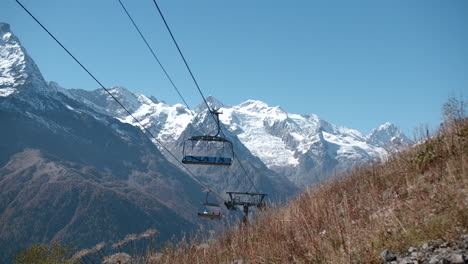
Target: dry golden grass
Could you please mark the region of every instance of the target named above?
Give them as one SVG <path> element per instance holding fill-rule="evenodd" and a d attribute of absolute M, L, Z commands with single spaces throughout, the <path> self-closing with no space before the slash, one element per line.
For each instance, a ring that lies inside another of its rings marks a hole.
<path fill-rule="evenodd" d="M 436 238 L 452 240 L 468 229 L 468 190 L 467 185 L 468 161 L 468 118 L 446 105 L 446 120 L 435 136 L 426 139 L 420 144 L 403 152 L 394 154 L 384 163 L 356 169 L 351 173 L 340 178 L 308 189 L 302 194 L 284 206 L 270 209 L 255 219 L 245 228 L 231 228 L 218 238 L 206 241 L 201 238 L 194 238 L 189 242 L 181 242 L 157 252 L 147 253 L 147 263 L 227 263 L 240 260 L 245 263 L 381 263 L 380 252 L 385 249 L 397 252 Z"/>

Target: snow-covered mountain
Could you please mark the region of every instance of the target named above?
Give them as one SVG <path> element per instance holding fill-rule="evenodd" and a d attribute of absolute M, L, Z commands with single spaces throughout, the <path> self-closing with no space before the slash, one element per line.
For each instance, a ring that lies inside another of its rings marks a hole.
<path fill-rule="evenodd" d="M 220 119 L 224 128 L 233 133 L 248 150 L 262 161 L 268 168 L 286 176 L 297 185 L 309 184 L 328 177 L 336 173 L 349 169 L 353 166 L 385 158 L 389 151 L 394 151 L 410 145 L 410 140 L 391 123 L 387 123 L 375 129 L 368 135 L 364 135 L 356 130 L 333 125 L 313 114 L 309 115 L 302 115 L 287 113 L 280 106 L 271 107 L 262 101 L 250 100 L 234 106 L 229 106 L 212 97 L 207 97 L 208 103 L 213 107 L 219 108 L 222 113 Z M 141 94 L 131 92 L 122 87 L 112 88 L 113 94 L 128 104 L 135 116 L 141 120 L 144 126 L 157 136 L 159 140 L 173 148 L 173 144 L 181 137 L 186 138 L 192 135 L 194 131 L 183 133 L 189 124 L 199 127 L 205 126 L 199 121 L 204 119 L 206 115 L 206 106 L 201 104 L 193 110 L 188 109 L 182 104 L 169 105 L 147 97 Z M 64 92 L 76 99 L 86 102 L 92 107 L 98 110 L 103 106 L 107 96 L 98 90 L 92 92 L 80 90 L 65 90 Z M 114 111 L 114 107 L 107 105 L 103 111 L 118 118 L 123 121 L 136 125 L 132 118 L 127 114 L 120 111 Z M 197 133 L 210 133 L 200 129 Z"/>
<path fill-rule="evenodd" d="M 111 93 L 123 103 L 141 123 L 148 130 L 177 156 L 182 160 L 182 148 L 185 140 L 192 135 L 201 135 L 205 133 L 214 134 L 216 130 L 214 121 L 205 109 L 201 107 L 191 110 L 181 104 L 169 105 L 154 98 L 150 99 L 144 95 L 132 92 L 122 87 L 110 88 Z M 262 192 L 275 193 L 274 198 L 285 198 L 298 190 L 285 176 L 279 175 L 265 166 L 263 162 L 252 154 L 233 133 L 226 131 L 235 144 L 237 157 L 242 161 L 244 169 L 237 161 L 226 171 L 216 167 L 193 166 L 190 168 L 196 175 L 200 175 L 204 182 L 214 190 L 221 193 L 228 191 L 243 191 L 251 187 L 248 177 L 252 179 Z M 137 126 L 139 125 L 131 116 L 117 108 L 115 102 L 107 100 L 108 94 L 102 90 L 88 91 L 77 89 L 68 90 L 53 84 L 59 91 L 76 100 L 83 102 L 97 111 L 115 117 L 121 121 Z M 180 167 L 180 163 L 165 151 L 161 152 L 175 165 Z M 154 142 L 156 146 L 162 149 L 158 142 Z M 248 171 L 249 176 L 245 175 L 244 168 Z M 211 103 L 215 98 L 209 98 Z"/>
<path fill-rule="evenodd" d="M 176 141 L 182 132 L 192 120 L 194 117 L 194 112 L 179 104 L 173 105 L 169 105 L 163 102 L 159 102 L 153 97 L 149 98 L 141 94 L 127 90 L 123 87 L 116 87 L 109 90 L 117 99 L 131 111 L 133 116 L 137 118 L 143 126 L 153 133 L 159 140 L 165 143 L 172 143 Z M 79 89 L 65 89 L 61 87 L 56 83 L 52 83 L 59 91 L 74 99 L 82 102 L 98 112 L 118 118 L 120 121 L 134 125 L 138 125 L 133 118 L 120 107 L 104 90 L 100 89 L 92 91 L 88 91 Z"/>
<path fill-rule="evenodd" d="M 372 131 L 366 138 L 368 143 L 372 145 L 381 147 L 389 151 L 396 151 L 403 147 L 407 147 L 411 143 L 408 139 L 394 124 L 387 122 Z"/>
<path fill-rule="evenodd" d="M 57 241 L 77 248 L 88 247 L 102 241 L 115 241 L 130 233 L 140 233 L 149 228 L 156 228 L 162 240 L 169 239 L 175 235 L 196 229 L 200 222 L 195 213 L 203 196 L 204 187 L 168 161 L 140 129 L 94 110 L 88 106 L 57 91 L 57 86 L 46 83 L 36 65 L 12 33 L 8 24 L 0 23 L 0 238 L 0 263 L 11 263 L 14 255 L 32 243 L 46 243 Z"/>
<path fill-rule="evenodd" d="M 354 165 L 363 164 L 371 161 L 384 159 L 390 148 L 394 150 L 403 147 L 408 146 L 410 142 L 394 125 L 387 123 L 374 130 L 371 134 L 365 136 L 356 130 L 333 125 L 315 115 L 302 115 L 287 113 L 280 106 L 271 107 L 263 102 L 254 100 L 249 100 L 236 106 L 228 107 L 221 107 L 222 114 L 221 119 L 226 128 L 235 133 L 242 142 L 252 153 L 258 157 L 271 169 L 287 176 L 297 185 L 309 184 L 338 172 L 349 169 Z"/>
<path fill-rule="evenodd" d="M 18 92 L 18 89 L 37 89 L 47 93 L 51 91 L 45 81 L 37 66 L 21 44 L 16 36 L 11 32 L 9 24 L 4 23 L 0 23 L 0 97 L 5 97 Z"/>

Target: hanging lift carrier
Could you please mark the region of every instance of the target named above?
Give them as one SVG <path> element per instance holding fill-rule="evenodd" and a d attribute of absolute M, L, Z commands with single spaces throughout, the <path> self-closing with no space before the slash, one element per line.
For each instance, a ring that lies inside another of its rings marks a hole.
<path fill-rule="evenodd" d="M 214 219 L 221 220 L 223 217 L 223 215 L 221 215 L 220 207 L 222 206 L 217 203 L 211 202 L 209 200 L 209 195 L 211 192 L 211 190 L 208 190 L 206 194 L 205 203 L 204 201 L 203 205 L 205 209 L 204 212 L 199 212 L 198 215 L 200 217 L 210 219 Z M 215 207 L 217 212 L 213 211 L 215 210 Z"/>
<path fill-rule="evenodd" d="M 233 146 L 232 142 L 223 137 L 219 136 L 220 130 L 219 116 L 220 112 L 216 109 L 209 111 L 216 117 L 217 125 L 217 133 L 213 136 L 208 135 L 198 136 L 192 136 L 184 142 L 183 149 L 183 155 L 182 164 L 208 165 L 229 166 L 233 164 L 232 163 L 234 157 Z"/>

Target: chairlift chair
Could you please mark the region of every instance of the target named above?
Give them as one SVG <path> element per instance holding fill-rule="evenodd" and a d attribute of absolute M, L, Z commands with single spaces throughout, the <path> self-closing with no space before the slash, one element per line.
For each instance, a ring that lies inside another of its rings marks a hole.
<path fill-rule="evenodd" d="M 232 142 L 223 137 L 219 136 L 220 131 L 219 116 L 220 112 L 216 110 L 209 110 L 216 116 L 217 122 L 217 133 L 213 136 L 209 135 L 197 136 L 193 136 L 186 140 L 183 145 L 183 156 L 182 163 L 186 164 L 205 165 L 231 166 L 234 156 L 233 146 Z"/>
<path fill-rule="evenodd" d="M 228 166 L 232 165 L 233 155 L 234 157 L 232 142 L 222 137 L 216 136 L 193 136 L 184 142 L 183 149 L 183 156 L 182 163 L 186 164 L 205 165 L 213 165 Z"/>
<path fill-rule="evenodd" d="M 207 190 L 206 193 L 205 200 L 203 204 L 204 206 L 213 207 L 222 207 L 217 203 L 211 202 L 209 198 L 209 194 L 213 192 L 211 190 Z"/>
<path fill-rule="evenodd" d="M 212 191 L 208 190 L 205 198 L 205 202 L 203 204 L 204 208 L 205 208 L 203 212 L 199 212 L 198 215 L 200 217 L 210 219 L 216 219 L 221 220 L 223 217 L 223 215 L 221 215 L 220 207 L 221 207 L 218 203 L 210 202 L 209 199 L 209 194 Z M 206 210 L 212 207 L 214 207 L 218 208 L 218 213 L 217 213 L 212 210 Z"/>
<path fill-rule="evenodd" d="M 213 212 L 209 213 L 211 212 L 206 212 L 201 213 L 198 213 L 199 218 L 200 217 L 215 220 L 213 219 L 221 220 L 223 217 L 224 216 L 219 213 L 217 214 Z"/>

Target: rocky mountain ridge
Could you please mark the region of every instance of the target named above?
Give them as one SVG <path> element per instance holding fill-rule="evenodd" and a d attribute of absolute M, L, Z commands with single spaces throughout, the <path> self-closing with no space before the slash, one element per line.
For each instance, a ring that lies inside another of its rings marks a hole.
<path fill-rule="evenodd" d="M 387 123 L 376 128 L 368 135 L 364 135 L 356 130 L 333 125 L 315 115 L 302 115 L 287 113 L 280 106 L 272 107 L 263 102 L 255 100 L 250 100 L 234 106 L 229 106 L 212 97 L 208 97 L 207 101 L 211 107 L 217 108 L 221 111 L 220 120 L 224 129 L 230 131 L 255 156 L 259 158 L 269 169 L 286 176 L 298 186 L 305 185 L 312 183 L 348 169 L 355 165 L 367 163 L 376 160 L 384 160 L 388 153 L 411 145 L 411 141 L 393 124 Z M 112 88 L 114 95 L 129 103 L 134 115 L 141 120 L 145 127 L 151 131 L 163 142 L 171 147 L 182 135 L 185 139 L 192 134 L 184 132 L 189 124 L 201 127 L 208 125 L 200 122 L 206 114 L 206 106 L 202 104 L 192 110 L 181 104 L 169 105 L 128 90 L 122 87 Z M 70 90 L 62 89 L 61 91 L 74 99 L 86 102 L 98 100 L 102 103 L 106 97 L 98 91 Z M 135 125 L 133 120 L 127 115 L 119 111 L 113 111 L 111 107 L 106 107 L 105 113 L 117 117 L 122 121 Z M 92 108 L 101 109 L 93 103 L 86 103 Z M 199 130 L 200 134 L 207 132 Z"/>

